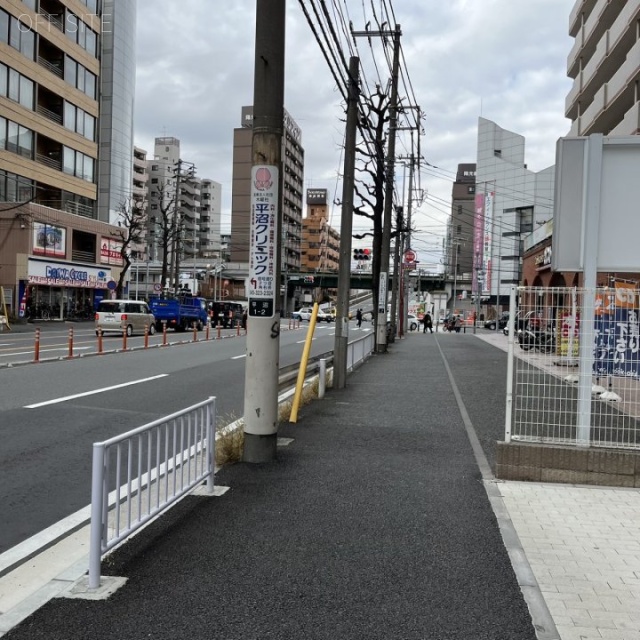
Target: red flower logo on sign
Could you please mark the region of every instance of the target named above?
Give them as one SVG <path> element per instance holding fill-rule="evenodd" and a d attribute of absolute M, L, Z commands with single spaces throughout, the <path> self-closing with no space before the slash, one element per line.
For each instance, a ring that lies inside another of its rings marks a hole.
<path fill-rule="evenodd" d="M 267 168 L 261 168 L 256 171 L 255 182 L 254 182 L 256 189 L 260 191 L 264 191 L 270 188 L 273 183 L 271 173 Z"/>

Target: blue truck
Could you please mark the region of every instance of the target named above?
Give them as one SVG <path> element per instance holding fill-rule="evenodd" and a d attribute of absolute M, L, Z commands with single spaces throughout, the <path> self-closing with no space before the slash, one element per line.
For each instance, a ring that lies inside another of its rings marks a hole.
<path fill-rule="evenodd" d="M 202 330 L 208 321 L 208 315 L 207 304 L 204 298 L 187 295 L 175 297 L 152 297 L 149 301 L 149 307 L 154 316 L 157 331 L 162 331 L 165 321 L 167 329 L 172 328 L 176 331 L 183 331 L 192 330 L 195 323 L 198 331 Z"/>

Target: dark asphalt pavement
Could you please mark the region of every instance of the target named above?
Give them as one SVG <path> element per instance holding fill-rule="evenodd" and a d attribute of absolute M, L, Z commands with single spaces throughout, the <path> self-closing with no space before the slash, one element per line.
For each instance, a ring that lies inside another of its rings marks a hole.
<path fill-rule="evenodd" d="M 103 563 L 103 573 L 128 577 L 128 582 L 105 602 L 54 599 L 5 636 L 6 640 L 256 640 L 261 639 L 534 640 L 537 636 L 500 534 L 447 372 L 449 367 L 488 461 L 493 464 L 496 439 L 502 439 L 507 354 L 468 334 L 416 334 L 390 346 L 388 354 L 374 356 L 348 378 L 348 387 L 302 408 L 298 424 L 282 426 L 278 435 L 295 439 L 290 445 L 280 448 L 276 462 L 259 465 L 235 464 L 218 472 L 216 482 L 231 489 L 219 498 L 189 497 Z"/>

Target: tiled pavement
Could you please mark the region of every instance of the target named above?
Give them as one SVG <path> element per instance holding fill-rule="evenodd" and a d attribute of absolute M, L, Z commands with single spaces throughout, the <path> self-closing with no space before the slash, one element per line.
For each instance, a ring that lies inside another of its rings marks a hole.
<path fill-rule="evenodd" d="M 503 482 L 498 487 L 526 555 L 562 640 L 640 640 L 640 491 L 636 489 L 589 487 L 533 483 Z"/>

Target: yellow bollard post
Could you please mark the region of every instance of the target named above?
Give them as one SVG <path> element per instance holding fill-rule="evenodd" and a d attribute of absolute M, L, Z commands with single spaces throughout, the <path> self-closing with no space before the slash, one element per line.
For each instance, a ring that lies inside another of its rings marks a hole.
<path fill-rule="evenodd" d="M 318 310 L 319 306 L 317 302 L 314 304 L 301 360 L 291 412 L 289 421 L 293 423 L 297 422 L 297 416 L 300 403 L 309 356 L 311 349 L 312 341 L 316 323 Z"/>

